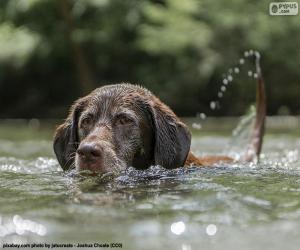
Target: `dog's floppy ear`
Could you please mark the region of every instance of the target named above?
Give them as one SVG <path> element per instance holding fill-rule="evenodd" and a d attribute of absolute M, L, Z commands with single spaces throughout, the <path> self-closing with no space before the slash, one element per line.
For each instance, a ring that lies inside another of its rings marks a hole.
<path fill-rule="evenodd" d="M 169 169 L 176 168 L 184 166 L 186 159 L 190 149 L 191 139 L 191 134 L 187 128 L 172 111 L 169 107 L 162 103 L 158 98 L 154 97 L 151 103 L 152 117 L 154 125 L 155 142 L 154 145 L 154 161 L 156 165 L 160 165 L 164 167 Z"/>
<path fill-rule="evenodd" d="M 55 154 L 59 163 L 64 170 L 68 170 L 73 165 L 75 157 L 75 153 L 77 149 L 79 141 L 78 140 L 77 130 L 78 120 L 79 117 L 87 100 L 86 97 L 80 99 L 71 107 L 69 115 L 65 122 L 58 127 L 54 136 L 54 140 L 53 147 Z"/>

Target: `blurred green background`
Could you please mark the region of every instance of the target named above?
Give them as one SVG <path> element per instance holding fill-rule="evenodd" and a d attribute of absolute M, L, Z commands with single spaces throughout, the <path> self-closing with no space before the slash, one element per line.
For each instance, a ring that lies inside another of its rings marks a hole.
<path fill-rule="evenodd" d="M 181 116 L 193 116 L 200 111 L 215 116 L 241 115 L 254 99 L 255 89 L 254 79 L 247 76 L 248 70 L 254 70 L 250 61 L 229 86 L 218 110 L 210 110 L 210 101 L 215 100 L 223 78 L 228 69 L 238 63 L 245 50 L 251 49 L 258 50 L 262 55 L 262 67 L 267 89 L 269 115 L 300 115 L 300 16 L 269 16 L 269 0 L 233 0 L 229 1 L 193 0 L 59 0 L 0 0 L 0 118 L 58 118 L 65 117 L 69 105 L 76 99 L 96 87 L 106 84 L 120 82 L 136 83 L 147 87 L 155 93 Z"/>

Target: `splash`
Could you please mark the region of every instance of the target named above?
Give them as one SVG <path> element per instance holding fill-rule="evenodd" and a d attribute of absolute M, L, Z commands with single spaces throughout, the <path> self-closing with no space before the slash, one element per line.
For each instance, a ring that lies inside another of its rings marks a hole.
<path fill-rule="evenodd" d="M 236 75 L 240 74 L 242 67 L 244 67 L 246 60 L 255 59 L 259 59 L 260 57 L 260 53 L 251 49 L 249 50 L 244 52 L 244 56 L 238 60 L 238 61 L 235 66 L 228 69 L 227 73 L 223 74 L 223 78 L 219 90 L 217 91 L 217 95 L 214 99 L 209 102 L 209 106 L 212 111 L 213 111 L 217 110 L 221 108 L 221 99 L 223 98 L 230 86 L 229 85 L 233 83 Z M 247 70 L 247 76 L 251 78 L 256 79 L 258 78 L 258 73 L 251 70 Z M 200 125 L 196 123 L 192 125 L 194 129 L 202 129 L 202 126 L 197 126 Z M 202 114 L 206 117 L 207 115 L 203 113 L 200 114 Z"/>
<path fill-rule="evenodd" d="M 232 131 L 232 135 L 229 142 L 227 147 L 223 153 L 227 155 L 229 155 L 233 157 L 237 160 L 239 160 L 241 156 L 245 153 L 244 152 L 245 145 L 247 145 L 251 137 L 251 132 L 252 132 L 256 116 L 256 112 L 255 107 L 254 105 L 251 105 L 248 111 L 245 115 L 241 117 L 239 122 L 235 129 Z"/>
<path fill-rule="evenodd" d="M 258 80 L 257 85 L 257 110 L 252 106 L 247 113 L 243 116 L 238 125 L 233 131 L 231 140 L 229 145 L 226 149 L 226 153 L 237 159 L 241 159 L 241 155 L 244 155 L 243 160 L 248 160 L 253 158 L 260 153 L 261 143 L 261 133 L 263 133 L 265 110 L 265 100 L 263 83 L 261 78 L 259 62 L 260 56 L 260 52 L 252 50 L 245 51 L 243 57 L 239 59 L 235 66 L 228 69 L 227 73 L 223 74 L 223 78 L 219 90 L 217 91 L 217 95 L 209 104 L 211 110 L 214 111 L 221 108 L 221 100 L 224 96 L 234 80 L 233 74 L 237 75 L 241 72 L 241 68 L 245 66 L 246 60 L 255 58 L 255 70 L 250 70 L 246 71 L 249 78 Z M 192 127 L 196 129 L 200 129 L 203 127 L 194 123 Z M 245 145 L 249 145 L 245 156 L 245 152 L 240 151 L 245 148 Z"/>

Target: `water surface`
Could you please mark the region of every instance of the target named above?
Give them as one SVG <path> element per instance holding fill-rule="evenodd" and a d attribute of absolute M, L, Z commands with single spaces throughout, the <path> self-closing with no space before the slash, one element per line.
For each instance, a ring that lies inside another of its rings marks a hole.
<path fill-rule="evenodd" d="M 299 156 L 300 140 L 298 132 L 284 131 L 268 134 L 265 141 L 261 163 L 257 164 L 244 164 L 222 165 L 206 168 L 195 168 L 167 171 L 159 167 L 153 167 L 145 171 L 138 171 L 132 168 L 127 169 L 116 178 L 108 181 L 111 177 L 85 179 L 62 172 L 53 154 L 51 138 L 53 126 L 43 128 L 21 123 L 13 126 L 6 124 L 0 125 L 0 243 L 75 243 L 122 243 L 123 249 L 178 249 L 182 250 L 203 249 L 300 249 L 300 169 Z M 226 149 L 229 137 L 223 133 L 204 133 L 194 133 L 192 148 L 198 155 L 219 153 Z"/>

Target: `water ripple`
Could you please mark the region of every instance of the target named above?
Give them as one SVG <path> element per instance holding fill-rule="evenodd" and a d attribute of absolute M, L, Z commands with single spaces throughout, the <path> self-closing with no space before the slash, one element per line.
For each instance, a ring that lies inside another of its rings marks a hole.
<path fill-rule="evenodd" d="M 46 157 L 39 157 L 33 160 L 28 160 L 20 159 L 13 157 L 0 157 L 0 171 L 3 172 L 25 173 L 32 174 L 37 174 L 49 172 L 62 171 L 62 170 L 55 159 Z"/>

